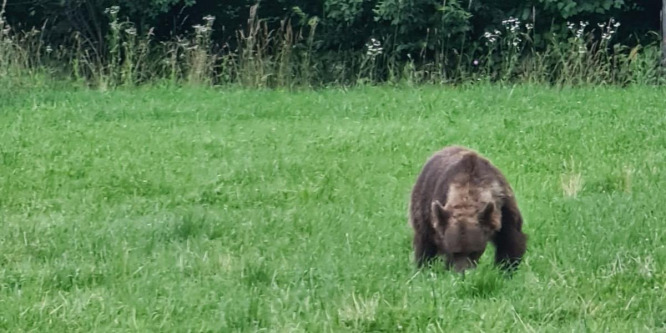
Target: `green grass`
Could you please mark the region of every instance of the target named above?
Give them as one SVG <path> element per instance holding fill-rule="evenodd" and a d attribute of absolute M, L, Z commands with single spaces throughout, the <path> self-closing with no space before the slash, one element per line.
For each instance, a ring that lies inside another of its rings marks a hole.
<path fill-rule="evenodd" d="M 650 332 L 666 329 L 666 239 L 665 235 L 666 129 L 662 88 L 583 88 L 559 90 L 524 86 L 513 88 L 366 88 L 304 92 L 148 88 L 103 92 L 60 89 L 0 92 L 0 330 L 13 332 L 200 331 L 340 331 L 537 331 L 542 332 L 581 331 Z M 462 144 L 478 150 L 500 167 L 514 187 L 530 238 L 526 259 L 513 279 L 504 278 L 491 266 L 492 248 L 483 256 L 481 266 L 464 279 L 438 268 L 417 273 L 411 258 L 411 231 L 407 225 L 407 202 L 413 182 L 429 154 L 448 144 Z"/>

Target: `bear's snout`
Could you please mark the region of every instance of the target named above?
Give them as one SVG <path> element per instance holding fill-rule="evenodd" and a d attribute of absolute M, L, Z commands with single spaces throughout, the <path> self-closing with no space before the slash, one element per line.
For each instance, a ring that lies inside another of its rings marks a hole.
<path fill-rule="evenodd" d="M 450 267 L 457 273 L 463 273 L 463 275 L 466 270 L 474 269 L 477 265 L 476 261 L 475 261 L 468 257 L 461 257 L 455 259 L 450 263 Z"/>

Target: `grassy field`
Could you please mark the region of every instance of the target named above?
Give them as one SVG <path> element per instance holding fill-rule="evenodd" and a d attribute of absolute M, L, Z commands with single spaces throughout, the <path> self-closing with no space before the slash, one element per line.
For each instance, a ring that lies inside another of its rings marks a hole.
<path fill-rule="evenodd" d="M 662 88 L 549 89 L 523 86 L 514 88 L 366 88 L 301 92 L 148 88 L 109 92 L 58 90 L 0 92 L 0 330 L 13 332 L 204 331 L 233 332 L 424 331 L 652 332 L 666 330 L 666 189 L 666 119 Z M 492 248 L 483 256 L 481 266 L 463 279 L 440 268 L 418 272 L 413 267 L 407 212 L 409 192 L 422 165 L 431 153 L 448 144 L 462 144 L 478 150 L 500 167 L 514 187 L 530 239 L 526 259 L 513 279 L 504 278 L 491 266 Z"/>

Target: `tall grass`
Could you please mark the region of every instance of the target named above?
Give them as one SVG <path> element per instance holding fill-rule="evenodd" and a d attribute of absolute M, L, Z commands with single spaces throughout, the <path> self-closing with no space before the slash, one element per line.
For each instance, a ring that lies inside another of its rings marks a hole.
<path fill-rule="evenodd" d="M 40 35 L 41 31 L 34 28 L 28 31 L 14 31 L 11 26 L 7 23 L 5 16 L 5 10 L 8 0 L 4 0 L 0 7 L 0 83 L 5 84 L 12 82 L 15 84 L 21 84 L 27 79 L 35 79 L 40 67 L 49 62 L 42 56 L 44 52 L 44 46 L 41 41 Z M 46 52 L 50 54 L 53 50 L 48 48 Z"/>
<path fill-rule="evenodd" d="M 14 30 L 4 21 L 4 4 L 0 16 L 0 72 L 7 82 L 57 73 L 63 78 L 104 89 L 120 86 L 132 86 L 153 81 L 167 81 L 173 84 L 215 85 L 234 84 L 249 87 L 272 87 L 315 86 L 329 84 L 363 84 L 381 82 L 436 83 L 495 82 L 523 82 L 565 85 L 596 84 L 658 84 L 664 81 L 658 67 L 660 55 L 658 42 L 631 48 L 614 42 L 613 38 L 620 24 L 611 18 L 606 22 L 569 24 L 566 33 L 552 32 L 546 34 L 546 40 L 538 45 L 534 40 L 535 32 L 532 24 L 509 18 L 503 22 L 501 29 L 486 32 L 481 41 L 465 40 L 459 45 L 452 45 L 442 32 L 434 31 L 428 39 L 433 45 L 425 45 L 419 54 L 408 54 L 402 58 L 388 37 L 383 41 L 369 36 L 366 49 L 355 51 L 322 51 L 315 47 L 318 22 L 315 18 L 297 30 L 290 20 L 283 20 L 275 30 L 257 15 L 257 6 L 251 7 L 246 27 L 235 32 L 235 44 L 217 43 L 212 39 L 214 16 L 203 17 L 201 24 L 193 25 L 191 34 L 174 37 L 166 41 L 155 41 L 152 29 L 141 37 L 131 22 L 121 20 L 118 6 L 108 8 L 109 29 L 104 50 L 92 49 L 77 34 L 73 35 L 72 48 L 43 46 L 38 29 L 24 32 Z M 426 52 L 428 46 L 434 46 L 434 52 Z"/>

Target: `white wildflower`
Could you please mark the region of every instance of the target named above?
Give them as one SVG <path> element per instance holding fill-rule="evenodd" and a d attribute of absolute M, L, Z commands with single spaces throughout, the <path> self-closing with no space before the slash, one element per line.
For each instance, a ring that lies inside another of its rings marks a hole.
<path fill-rule="evenodd" d="M 620 23 L 616 22 L 614 18 L 610 18 L 608 24 L 603 23 L 599 23 L 598 25 L 601 29 L 605 28 L 605 31 L 602 30 L 602 36 L 601 34 L 602 41 L 608 41 L 613 38 L 612 37 L 617 31 L 616 29 L 619 27 Z"/>
<path fill-rule="evenodd" d="M 589 23 L 590 22 L 586 22 L 580 21 L 579 26 L 579 27 L 576 31 L 576 38 L 579 39 L 583 36 L 584 31 L 586 27 Z"/>
<path fill-rule="evenodd" d="M 114 16 L 118 13 L 120 9 L 119 6 L 112 6 L 110 7 L 105 9 L 104 13 Z"/>
<path fill-rule="evenodd" d="M 365 44 L 367 49 L 366 55 L 373 57 L 373 58 L 383 53 L 383 49 L 380 41 L 374 38 L 371 38 L 369 42 Z"/>
<path fill-rule="evenodd" d="M 487 39 L 486 45 L 487 44 L 494 44 L 497 40 L 499 36 L 498 32 L 496 29 L 495 34 L 489 32 L 485 32 L 483 36 L 483 37 Z"/>
<path fill-rule="evenodd" d="M 502 21 L 502 25 L 506 27 L 513 33 L 514 33 L 518 30 L 520 26 L 520 22 L 519 19 L 512 17 L 508 18 L 510 19 L 504 20 Z"/>
<path fill-rule="evenodd" d="M 505 20 L 502 21 L 502 25 L 507 26 L 512 25 L 516 23 L 519 23 L 519 20 L 516 18 L 510 17 L 509 19 Z"/>
<path fill-rule="evenodd" d="M 208 26 L 205 26 L 198 24 L 194 25 L 193 24 L 193 29 L 194 27 L 196 33 L 199 34 L 203 34 L 211 30 Z"/>

